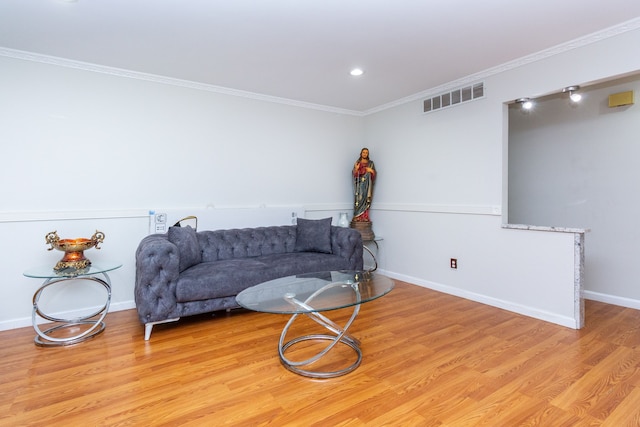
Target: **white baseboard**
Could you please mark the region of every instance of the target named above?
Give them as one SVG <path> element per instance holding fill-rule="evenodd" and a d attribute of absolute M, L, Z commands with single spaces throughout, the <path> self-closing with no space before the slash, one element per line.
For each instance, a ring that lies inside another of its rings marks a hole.
<path fill-rule="evenodd" d="M 577 320 L 566 317 L 503 300 L 493 298 L 437 283 L 420 279 L 414 277 L 378 269 L 380 274 L 423 287 L 470 300 L 549 322 L 575 329 Z M 587 299 L 640 310 L 640 300 L 637 300 L 589 291 L 583 291 L 583 297 Z M 32 326 L 31 316 L 23 318 L 13 319 L 0 322 L 0 331 L 9 330 Z M 135 308 L 135 302 L 133 300 L 110 304 L 109 312 L 116 312 Z M 58 313 L 62 317 L 75 318 L 88 313 L 90 309 Z"/>
<path fill-rule="evenodd" d="M 0 331 L 16 329 L 26 327 L 32 327 L 32 316 L 19 318 L 0 322 Z M 62 312 L 63 313 L 54 313 L 53 316 L 63 318 L 71 319 L 81 317 L 96 311 L 100 307 L 91 307 L 78 310 Z M 131 301 L 127 301 L 110 304 L 109 312 L 116 312 L 135 308 L 135 303 L 132 299 Z M 38 323 L 46 323 L 44 319 L 39 319 Z M 108 323 L 108 315 L 106 320 Z"/>
<path fill-rule="evenodd" d="M 578 319 L 571 318 L 531 307 L 507 301 L 494 298 L 453 287 L 401 274 L 378 269 L 378 272 L 383 275 L 423 287 L 491 306 L 552 323 L 562 326 L 574 329 L 578 329 Z"/>
<path fill-rule="evenodd" d="M 606 294 L 591 291 L 583 290 L 583 297 L 586 299 L 615 305 L 635 309 L 640 310 L 640 300 L 638 300 Z"/>

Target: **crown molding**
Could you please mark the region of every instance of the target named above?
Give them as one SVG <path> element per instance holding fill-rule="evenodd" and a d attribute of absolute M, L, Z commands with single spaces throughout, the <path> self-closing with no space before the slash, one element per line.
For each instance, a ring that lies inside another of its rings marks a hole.
<path fill-rule="evenodd" d="M 0 47 L 0 56 L 74 69 L 151 82 L 216 93 L 262 101 L 269 102 L 345 115 L 364 116 L 363 112 L 345 109 L 262 94 L 219 86 L 192 81 L 112 67 L 30 52 Z"/>
<path fill-rule="evenodd" d="M 640 28 L 640 17 L 553 47 L 485 70 L 379 106 L 365 111 L 358 111 L 305 102 L 197 82 L 100 65 L 24 51 L 0 47 L 0 56 L 87 71 L 175 86 L 269 102 L 345 115 L 360 116 L 367 116 L 408 103 L 424 99 L 463 86 L 475 83 L 491 76 L 556 55 L 610 38 Z"/>
<path fill-rule="evenodd" d="M 607 39 L 640 28 L 640 18 L 635 18 L 623 23 L 550 48 L 482 71 L 409 96 L 365 111 L 364 116 L 369 115 L 399 106 L 407 103 L 425 99 L 454 89 L 458 87 L 471 85 L 494 75 L 525 65 Z"/>

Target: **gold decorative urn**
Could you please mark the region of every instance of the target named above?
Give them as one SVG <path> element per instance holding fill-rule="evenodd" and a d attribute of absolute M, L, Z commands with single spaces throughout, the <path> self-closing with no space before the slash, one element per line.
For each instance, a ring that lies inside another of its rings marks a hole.
<path fill-rule="evenodd" d="M 45 236 L 46 243 L 52 245 L 48 250 L 56 249 L 64 252 L 63 258 L 55 265 L 54 270 L 58 271 L 71 268 L 74 269 L 82 269 L 91 265 L 91 261 L 84 256 L 84 251 L 94 247 L 100 250 L 99 244 L 103 242 L 105 234 L 97 230 L 91 238 L 60 239 L 56 231 L 50 232 Z"/>

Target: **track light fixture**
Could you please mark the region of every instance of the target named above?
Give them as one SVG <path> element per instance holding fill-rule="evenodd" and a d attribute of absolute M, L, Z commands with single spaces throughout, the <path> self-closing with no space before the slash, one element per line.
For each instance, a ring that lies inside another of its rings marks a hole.
<path fill-rule="evenodd" d="M 580 89 L 580 86 L 576 85 L 572 86 L 569 86 L 563 89 L 563 93 L 569 93 L 569 97 L 572 101 L 576 103 L 580 101 L 582 97 L 581 94 L 575 92 Z"/>
<path fill-rule="evenodd" d="M 533 103 L 531 99 L 529 98 L 518 98 L 515 102 L 521 104 L 522 109 L 526 110 L 530 110 L 533 106 Z"/>
<path fill-rule="evenodd" d="M 576 104 L 581 101 L 582 95 L 578 91 L 580 90 L 580 86 L 576 85 L 572 85 L 562 89 L 562 93 L 568 93 L 570 99 L 572 103 Z M 534 100 L 530 98 L 526 97 L 518 98 L 515 101 L 516 104 L 520 104 L 522 110 L 526 111 L 531 110 L 534 106 Z"/>

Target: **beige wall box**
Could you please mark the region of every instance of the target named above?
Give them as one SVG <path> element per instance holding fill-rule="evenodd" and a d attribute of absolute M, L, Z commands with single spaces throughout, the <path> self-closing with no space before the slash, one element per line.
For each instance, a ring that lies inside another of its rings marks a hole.
<path fill-rule="evenodd" d="M 626 92 L 622 92 L 610 95 L 609 98 L 609 107 L 617 107 L 621 106 L 630 105 L 634 103 L 633 98 L 633 91 L 628 91 Z"/>

